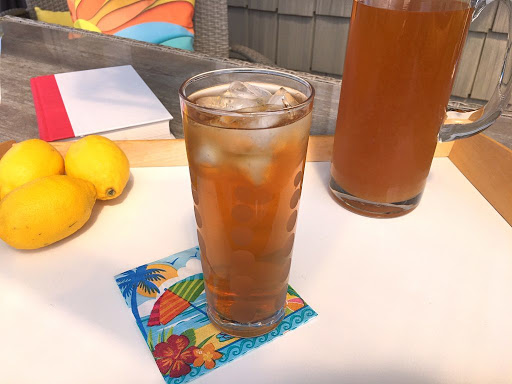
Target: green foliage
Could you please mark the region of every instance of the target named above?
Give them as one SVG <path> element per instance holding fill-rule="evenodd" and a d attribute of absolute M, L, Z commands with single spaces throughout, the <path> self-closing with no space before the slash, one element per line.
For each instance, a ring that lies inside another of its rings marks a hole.
<path fill-rule="evenodd" d="M 151 351 L 155 350 L 154 349 L 153 341 L 152 337 L 152 329 L 150 328 L 148 332 L 147 339 L 147 343 Z"/>
<path fill-rule="evenodd" d="M 300 297 L 298 293 L 289 285 L 288 288 L 287 292 L 291 295 L 295 296 Z"/>
<path fill-rule="evenodd" d="M 196 341 L 196 338 L 194 329 L 191 328 L 183 332 L 181 335 L 186 336 L 189 340 L 190 341 L 188 346 L 192 346 L 195 345 Z"/>
<path fill-rule="evenodd" d="M 170 327 L 166 332 L 165 328 L 163 331 L 165 336 L 164 335 L 164 339 L 166 342 L 171 335 L 172 335 L 173 331 L 173 327 Z"/>
<path fill-rule="evenodd" d="M 214 335 L 216 334 L 212 335 L 208 337 L 199 344 L 197 346 L 198 348 L 202 348 L 207 342 L 208 341 L 214 336 L 216 336 Z"/>

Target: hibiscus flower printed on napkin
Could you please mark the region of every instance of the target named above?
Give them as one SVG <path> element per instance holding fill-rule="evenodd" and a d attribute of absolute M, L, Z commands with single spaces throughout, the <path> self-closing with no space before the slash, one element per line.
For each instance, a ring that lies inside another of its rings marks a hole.
<path fill-rule="evenodd" d="M 276 329 L 265 335 L 255 338 L 237 338 L 221 332 L 211 324 L 206 313 L 206 298 L 200 260 L 200 252 L 198 246 L 154 262 L 143 265 L 120 274 L 115 277 L 120 290 L 146 342 L 165 381 L 170 384 L 185 383 L 231 361 L 240 356 L 298 327 L 317 315 L 289 285 L 285 305 L 285 317 Z"/>

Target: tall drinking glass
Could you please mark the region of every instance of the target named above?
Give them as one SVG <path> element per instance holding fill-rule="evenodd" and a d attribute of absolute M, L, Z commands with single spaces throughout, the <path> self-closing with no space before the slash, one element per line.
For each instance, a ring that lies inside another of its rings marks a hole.
<path fill-rule="evenodd" d="M 314 90 L 308 82 L 298 77 L 278 71 L 239 68 L 207 72 L 191 78 L 182 85 L 180 92 L 181 107 L 196 219 L 209 316 L 212 322 L 225 333 L 240 337 L 250 337 L 266 333 L 276 327 L 283 317 L 289 272 L 312 113 Z"/>
<path fill-rule="evenodd" d="M 505 70 L 511 45 L 509 36 L 505 61 L 496 91 L 486 106 L 460 120 L 451 119 L 446 111 L 456 71 L 470 23 L 486 5 L 486 0 L 354 0 L 342 84 L 332 160 L 330 188 L 336 199 L 347 209 L 372 217 L 391 217 L 406 214 L 418 205 L 426 183 L 438 137 L 442 142 L 471 136 L 485 129 L 495 121 L 509 101 L 511 91 L 510 72 Z M 508 8 L 510 16 L 511 0 L 500 0 Z M 512 32 L 512 22 L 508 25 Z"/>

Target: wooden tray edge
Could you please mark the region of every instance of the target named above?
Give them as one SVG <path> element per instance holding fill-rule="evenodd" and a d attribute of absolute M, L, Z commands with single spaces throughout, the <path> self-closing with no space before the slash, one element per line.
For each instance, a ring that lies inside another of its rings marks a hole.
<path fill-rule="evenodd" d="M 512 225 L 512 151 L 503 145 L 484 135 L 480 134 L 471 138 L 449 143 L 439 143 L 436 148 L 435 157 L 448 157 L 499 213 Z M 188 165 L 184 139 L 174 139 L 172 140 L 143 140 L 121 141 L 116 142 L 126 153 L 130 161 L 131 167 L 150 167 L 183 166 Z M 331 160 L 334 136 L 310 136 L 307 158 L 309 162 L 325 162 Z M 64 156 L 72 142 L 56 142 L 51 144 Z M 0 158 L 13 145 L 15 141 L 8 141 L 0 144 Z"/>
<path fill-rule="evenodd" d="M 185 144 L 184 139 L 170 139 L 168 140 L 130 140 L 116 141 L 116 143 L 126 154 L 130 162 L 131 168 L 145 167 L 187 166 L 188 164 L 186 153 Z M 52 142 L 51 144 L 64 156 L 72 142 Z"/>
<path fill-rule="evenodd" d="M 0 160 L 6 152 L 10 149 L 13 144 L 15 144 L 15 141 L 11 140 L 12 141 L 0 142 Z"/>
<path fill-rule="evenodd" d="M 484 134 L 479 134 L 467 139 L 456 141 L 448 157 L 460 171 L 501 215 L 512 227 L 512 150 L 497 142 Z"/>
<path fill-rule="evenodd" d="M 171 140 L 145 140 L 115 141 L 126 153 L 130 161 L 131 167 L 150 167 L 173 166 L 184 166 L 188 164 L 186 154 L 185 144 L 183 139 L 175 139 Z M 334 136 L 329 135 L 323 136 L 310 136 L 307 157 L 307 161 L 322 162 L 331 160 Z M 435 157 L 448 157 L 454 144 L 452 143 L 438 143 L 435 153 Z M 72 142 L 55 142 L 51 144 L 63 154 L 64 156 Z"/>

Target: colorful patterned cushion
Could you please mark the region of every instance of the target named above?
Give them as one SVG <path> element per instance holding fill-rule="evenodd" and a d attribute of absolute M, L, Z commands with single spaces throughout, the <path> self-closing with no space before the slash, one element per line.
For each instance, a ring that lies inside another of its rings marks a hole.
<path fill-rule="evenodd" d="M 34 9 L 36 13 L 37 20 L 42 21 L 48 23 L 56 24 L 69 27 L 73 27 L 73 22 L 71 18 L 70 12 L 59 12 L 53 11 L 43 10 L 36 6 Z"/>
<path fill-rule="evenodd" d="M 189 50 L 193 50 L 194 33 L 192 20 L 194 12 L 195 0 L 71 0 L 67 0 L 73 22 L 74 27 L 127 38 Z"/>

